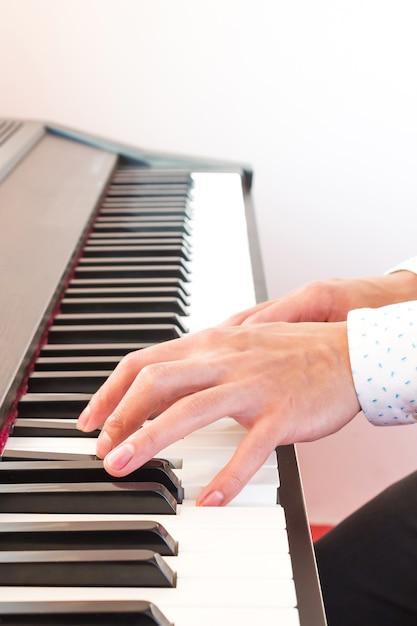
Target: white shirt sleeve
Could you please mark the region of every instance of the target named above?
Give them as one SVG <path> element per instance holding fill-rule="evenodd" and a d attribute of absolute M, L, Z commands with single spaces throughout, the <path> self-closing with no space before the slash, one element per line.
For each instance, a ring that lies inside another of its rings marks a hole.
<path fill-rule="evenodd" d="M 387 274 L 392 273 L 403 270 L 407 270 L 417 274 L 417 256 L 415 256 L 399 264 L 392 268 L 387 272 L 386 271 Z"/>
<path fill-rule="evenodd" d="M 351 364 L 354 382 L 359 402 L 364 413 L 370 422 L 376 425 L 416 424 L 417 418 L 417 300 L 373 309 L 356 309 L 348 313 L 348 335 Z M 417 274 L 417 257 L 414 261 Z M 401 269 L 412 269 L 409 267 L 401 267 Z"/>

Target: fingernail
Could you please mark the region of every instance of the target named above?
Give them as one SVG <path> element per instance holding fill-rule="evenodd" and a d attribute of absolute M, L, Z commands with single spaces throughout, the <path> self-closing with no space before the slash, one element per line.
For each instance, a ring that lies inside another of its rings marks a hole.
<path fill-rule="evenodd" d="M 106 456 L 106 464 L 110 467 L 115 470 L 122 470 L 130 462 L 134 455 L 134 448 L 130 443 L 125 443 L 116 448 L 112 451 Z"/>
<path fill-rule="evenodd" d="M 102 431 L 99 436 L 97 440 L 96 449 L 96 455 L 100 458 L 104 458 L 112 449 L 113 445 L 110 437 L 106 431 Z"/>
<path fill-rule="evenodd" d="M 220 506 L 223 502 L 225 498 L 224 494 L 220 491 L 216 490 L 212 492 L 211 492 L 200 501 L 198 501 L 198 505 L 201 506 Z"/>
<path fill-rule="evenodd" d="M 89 403 L 83 410 L 79 416 L 77 422 L 77 429 L 81 430 L 85 430 L 86 427 L 90 418 L 91 409 Z"/>

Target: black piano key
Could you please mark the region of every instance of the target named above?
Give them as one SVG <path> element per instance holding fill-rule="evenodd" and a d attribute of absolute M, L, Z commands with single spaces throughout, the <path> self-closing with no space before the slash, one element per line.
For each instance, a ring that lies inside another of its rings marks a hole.
<path fill-rule="evenodd" d="M 173 277 L 157 278 L 159 277 L 147 278 L 122 278 L 118 279 L 104 278 L 99 278 L 94 279 L 82 278 L 74 278 L 70 281 L 68 291 L 73 288 L 86 290 L 91 289 L 120 289 L 120 290 L 133 288 L 139 290 L 140 294 L 142 289 L 143 295 L 147 295 L 147 289 L 151 290 L 152 295 L 158 294 L 160 296 L 166 295 L 167 296 L 177 295 L 181 297 L 189 295 L 185 283 L 178 278 Z"/>
<path fill-rule="evenodd" d="M 162 268 L 166 267 L 171 268 L 178 268 L 178 272 L 182 270 L 186 274 L 189 263 L 184 259 L 177 256 L 146 256 L 140 257 L 134 256 L 130 257 L 125 255 L 117 255 L 119 256 L 104 257 L 100 256 L 84 257 L 80 258 L 78 264 L 77 268 L 88 267 L 127 266 L 125 267 L 136 266 L 146 268 L 157 266 Z M 161 271 L 162 276 L 164 275 Z"/>
<path fill-rule="evenodd" d="M 104 469 L 102 460 L 98 460 L 72 461 L 14 461 L 10 462 L 4 461 L 0 464 L 0 483 L 4 484 L 37 483 L 49 483 L 106 482 L 115 483 L 113 482 L 156 483 L 162 485 L 174 496 L 178 503 L 182 503 L 183 495 L 183 490 L 179 480 L 166 459 L 152 459 L 128 475 L 123 477 L 110 476 Z"/>
<path fill-rule="evenodd" d="M 41 357 L 50 358 L 64 358 L 68 357 L 72 358 L 99 357 L 103 356 L 107 357 L 111 356 L 122 357 L 130 352 L 147 348 L 152 346 L 156 342 L 146 342 L 112 343 L 104 342 L 102 343 L 58 344 L 51 343 L 43 345 L 40 352 Z"/>
<path fill-rule="evenodd" d="M 74 344 L 81 343 L 129 343 L 134 344 L 145 341 L 156 343 L 182 337 L 183 331 L 177 324 L 167 324 L 119 324 L 75 325 L 52 325 L 49 330 L 48 335 L 48 341 L 51 343 L 57 343 L 61 344 L 66 343 Z"/>
<path fill-rule="evenodd" d="M 135 278 L 148 278 L 152 279 L 161 278 L 175 278 L 186 282 L 188 279 L 188 273 L 182 266 L 173 264 L 159 265 L 144 265 L 140 264 L 134 265 L 109 265 L 105 266 L 93 265 L 81 265 L 77 266 L 74 274 L 76 278 L 80 278 L 97 279 L 102 278 L 114 280 L 114 279 Z"/>
<path fill-rule="evenodd" d="M 140 209 L 154 206 L 161 207 L 183 207 L 187 208 L 191 206 L 191 197 L 147 196 L 142 197 L 126 196 L 122 197 L 113 196 L 104 198 L 100 208 L 100 210 L 106 207 L 116 205 L 132 205 Z"/>
<path fill-rule="evenodd" d="M 157 246 L 162 252 L 165 248 L 169 248 L 173 246 L 179 246 L 189 255 L 191 247 L 186 237 L 178 237 L 169 239 L 157 237 L 142 237 L 137 234 L 131 237 L 125 237 L 121 234 L 118 235 L 120 236 L 112 238 L 108 235 L 106 238 L 100 237 L 101 238 L 90 236 L 88 239 L 86 245 L 91 248 L 105 246 Z"/>
<path fill-rule="evenodd" d="M 112 230 L 111 225 L 109 228 L 107 225 L 105 229 L 99 228 L 97 231 L 93 230 L 89 235 L 89 242 L 96 240 L 104 243 L 110 239 L 131 239 L 133 240 L 139 238 L 151 241 L 156 238 L 165 240 L 167 244 L 171 244 L 179 239 L 181 239 L 184 246 L 190 248 L 191 246 L 190 239 L 186 232 L 168 231 L 158 230 L 157 234 L 150 230 L 145 232 L 138 229 L 134 230 L 124 229 Z"/>
<path fill-rule="evenodd" d="M 18 417 L 67 418 L 77 418 L 90 399 L 92 394 L 86 393 L 28 393 L 20 398 L 18 405 Z"/>
<path fill-rule="evenodd" d="M 168 183 L 164 181 L 142 182 L 144 181 L 120 182 L 114 182 L 113 180 L 106 193 L 107 198 L 116 197 L 168 197 L 170 198 L 181 197 L 179 198 L 188 197 L 190 192 L 190 186 L 185 183 Z"/>
<path fill-rule="evenodd" d="M 113 202 L 105 205 L 107 212 L 103 214 L 99 212 L 96 219 L 95 224 L 108 221 L 117 222 L 120 218 L 120 222 L 137 221 L 135 222 L 158 224 L 166 223 L 170 224 L 175 223 L 187 223 L 190 221 L 189 206 L 188 200 L 182 199 L 175 203 L 169 200 L 164 205 L 165 207 L 172 206 L 182 209 L 179 215 L 173 215 L 166 212 L 154 210 L 147 214 L 146 209 L 153 208 L 158 209 L 161 205 L 161 199 L 150 200 L 138 204 L 138 200 L 132 198 L 128 206 L 136 209 L 127 216 L 118 215 L 117 208 L 126 208 L 128 198 L 113 198 Z M 116 209 L 115 214 L 112 214 L 112 208 Z"/>
<path fill-rule="evenodd" d="M 108 214 L 112 214 L 113 210 L 118 215 L 120 211 L 129 211 L 129 215 L 135 216 L 145 217 L 149 220 L 152 220 L 154 216 L 160 216 L 171 221 L 178 221 L 191 218 L 194 211 L 192 204 L 189 198 L 167 198 L 149 197 L 147 198 L 121 197 L 106 198 L 100 208 L 99 216 Z"/>
<path fill-rule="evenodd" d="M 111 355 L 101 355 L 91 356 L 86 356 L 41 356 L 37 358 L 34 364 L 34 371 L 70 371 L 103 370 L 113 371 L 120 361 L 123 356 Z"/>
<path fill-rule="evenodd" d="M 140 217 L 148 221 L 152 221 L 156 218 L 160 219 L 163 218 L 167 221 L 183 221 L 190 222 L 193 217 L 193 210 L 190 206 L 189 202 L 180 200 L 176 201 L 166 201 L 156 200 L 139 202 L 134 199 L 113 199 L 113 201 L 104 203 L 99 212 L 100 217 L 111 217 L 116 218 L 121 217 L 126 218 L 133 218 Z"/>
<path fill-rule="evenodd" d="M 165 170 L 158 171 L 153 169 L 142 170 L 131 168 L 127 171 L 125 171 L 124 167 L 118 168 L 112 180 L 112 184 L 116 185 L 119 183 L 126 184 L 130 182 L 133 184 L 148 184 L 155 183 L 159 185 L 164 184 L 168 187 L 173 183 L 187 184 L 188 187 L 191 191 L 193 184 L 191 177 L 188 180 L 185 178 L 186 174 L 181 173 L 185 177 L 181 180 L 180 175 L 181 174 L 174 170 L 171 181 L 171 175 Z M 169 179 L 164 177 L 169 176 Z"/>
<path fill-rule="evenodd" d="M 184 233 L 191 236 L 190 228 L 180 220 L 176 220 L 160 222 L 153 221 L 145 222 L 132 221 L 118 222 L 96 222 L 93 228 L 93 233 L 100 233 L 108 231 L 114 232 L 125 233 L 125 232 L 138 233 L 142 236 L 147 232 L 153 234 L 158 232 L 158 236 L 165 236 L 165 233 L 169 233 L 173 236 L 178 236 Z"/>
<path fill-rule="evenodd" d="M 112 180 L 116 182 L 122 180 L 131 180 L 149 182 L 155 181 L 178 182 L 187 183 L 191 188 L 193 184 L 193 180 L 191 175 L 189 172 L 178 169 L 162 168 L 155 169 L 145 168 L 139 168 L 136 166 L 124 165 L 120 165 L 116 171 Z"/>
<path fill-rule="evenodd" d="M 181 318 L 173 312 L 165 312 L 122 312 L 118 313 L 106 312 L 63 313 L 57 314 L 54 318 L 53 326 L 67 325 L 65 326 L 76 325 L 98 325 L 102 324 L 111 325 L 126 325 L 130 324 L 139 325 L 143 324 L 150 325 L 174 324 L 181 328 L 182 332 L 186 330 L 182 323 Z"/>
<path fill-rule="evenodd" d="M 110 550 L 55 550 L 23 551 L 6 551 L 0 552 L 0 585 L 36 586 L 117 587 L 175 587 L 176 575 L 159 554 L 148 550 L 132 550 L 112 549 Z"/>
<path fill-rule="evenodd" d="M 169 298 L 173 299 L 177 298 L 181 299 L 184 303 L 188 302 L 187 293 L 178 287 L 154 287 L 150 286 L 134 287 L 125 287 L 121 286 L 115 287 L 111 287 L 107 285 L 99 285 L 93 286 L 88 286 L 75 287 L 69 286 L 66 290 L 63 302 L 73 299 L 90 298 L 109 298 L 113 297 L 122 298 Z"/>
<path fill-rule="evenodd" d="M 99 213 L 93 225 L 93 230 L 97 230 L 101 225 L 106 223 L 113 224 L 117 226 L 123 226 L 131 224 L 135 224 L 140 227 L 145 224 L 144 232 L 153 232 L 157 233 L 161 230 L 175 232 L 188 232 L 189 219 L 183 215 L 181 216 L 159 215 L 140 215 L 139 211 L 137 214 L 126 216 L 103 216 Z"/>
<path fill-rule="evenodd" d="M 189 194 L 183 197 L 179 196 L 160 195 L 156 194 L 151 196 L 145 196 L 137 195 L 117 197 L 117 193 L 112 196 L 108 195 L 102 200 L 102 206 L 112 202 L 134 202 L 146 205 L 153 202 L 158 203 L 179 203 L 177 204 L 189 203 L 192 189 L 188 184 Z M 112 179 L 112 185 L 125 184 L 129 182 L 129 181 L 127 177 Z M 142 181 L 136 179 L 132 179 L 132 183 L 137 187 L 142 185 Z M 159 184 L 168 182 L 170 181 L 161 180 Z"/>
<path fill-rule="evenodd" d="M 151 550 L 165 556 L 175 556 L 178 552 L 178 544 L 161 524 L 154 521 L 143 521 L 121 520 L 116 521 L 98 520 L 86 521 L 60 521 L 0 522 L 0 551 L 54 550 L 72 549 L 76 550 L 91 549 L 142 549 Z"/>
<path fill-rule="evenodd" d="M 51 513 L 112 514 L 151 514 L 172 515 L 176 513 L 176 500 L 164 486 L 157 483 L 133 482 L 113 482 L 91 483 L 50 483 L 0 484 L 0 513 Z"/>
<path fill-rule="evenodd" d="M 161 202 L 147 203 L 140 205 L 136 202 L 117 201 L 111 204 L 103 205 L 100 210 L 100 216 L 107 217 L 113 216 L 114 217 L 132 217 L 138 215 L 139 211 L 141 216 L 145 216 L 149 219 L 153 219 L 154 216 L 163 216 L 167 217 L 171 220 L 188 220 L 192 219 L 192 214 L 185 202 L 180 202 L 176 203 L 170 202 L 163 203 Z"/>
<path fill-rule="evenodd" d="M 93 371 L 87 370 L 85 371 L 51 371 L 43 372 L 35 371 L 31 373 L 28 379 L 28 393 L 84 393 L 93 394 L 104 383 L 113 370 L 105 370 Z"/>
<path fill-rule="evenodd" d="M 111 183 L 116 184 L 122 181 L 128 182 L 145 183 L 156 183 L 160 184 L 169 183 L 186 184 L 191 189 L 193 183 L 192 178 L 189 173 L 176 170 L 164 169 L 165 170 L 145 169 L 139 169 L 135 167 L 126 167 L 122 166 L 116 171 Z"/>
<path fill-rule="evenodd" d="M 110 259 L 114 257 L 122 258 L 127 257 L 137 258 L 139 263 L 142 257 L 155 258 L 157 263 L 161 257 L 173 258 L 175 259 L 182 258 L 189 261 L 189 255 L 183 246 L 165 245 L 158 246 L 154 245 L 134 245 L 130 243 L 127 245 L 112 245 L 103 243 L 100 245 L 86 245 L 83 250 L 83 258 L 91 257 L 93 258 L 102 257 Z"/>
<path fill-rule="evenodd" d="M 94 223 L 95 226 L 104 223 L 124 224 L 133 222 L 137 224 L 150 224 L 153 226 L 156 224 L 160 226 L 166 223 L 170 225 L 175 224 L 188 225 L 190 221 L 189 217 L 184 214 L 178 216 L 174 216 L 164 213 L 153 212 L 151 215 L 142 214 L 140 210 L 126 216 L 122 216 L 117 214 L 112 215 L 110 210 L 110 214 L 102 214 L 100 211 Z M 148 230 L 149 233 L 152 230 L 158 230 L 153 228 Z"/>
<path fill-rule="evenodd" d="M 146 601 L 72 601 L 50 602 L 27 602 L 23 600 L 16 603 L 0 602 L 0 623 L 4 626 L 149 626 L 173 626 L 155 605 Z"/>
<path fill-rule="evenodd" d="M 24 418 L 17 418 L 12 427 L 10 435 L 14 437 L 60 437 L 93 438 L 97 438 L 100 433 L 99 429 L 88 432 L 78 430 L 76 426 L 77 420 L 56 419 Z"/>
<path fill-rule="evenodd" d="M 79 313 L 155 313 L 155 317 L 160 313 L 174 313 L 178 315 L 184 316 L 188 313 L 186 308 L 179 298 L 163 297 L 80 297 L 76 298 L 64 298 L 61 302 L 61 310 L 64 314 Z M 153 323 L 158 323 L 154 320 Z"/>
<path fill-rule="evenodd" d="M 186 183 L 162 183 L 158 182 L 152 183 L 147 183 L 139 182 L 136 184 L 121 183 L 115 184 L 113 180 L 106 193 L 107 197 L 123 197 L 127 196 L 142 197 L 151 196 L 188 197 L 190 189 L 189 185 Z"/>

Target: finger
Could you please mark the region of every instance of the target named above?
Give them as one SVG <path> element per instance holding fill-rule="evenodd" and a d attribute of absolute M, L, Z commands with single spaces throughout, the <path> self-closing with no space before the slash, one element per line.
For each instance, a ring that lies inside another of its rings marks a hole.
<path fill-rule="evenodd" d="M 227 464 L 203 490 L 199 495 L 196 502 L 198 506 L 224 506 L 234 499 L 265 462 L 270 453 L 275 449 L 274 434 L 260 420 L 248 432 L 237 448 L 232 458 Z"/>
<path fill-rule="evenodd" d="M 244 393 L 239 393 L 236 385 L 231 383 L 215 387 L 211 387 L 181 398 L 162 414 L 155 419 L 148 422 L 104 457 L 104 467 L 113 476 L 123 476 L 129 473 L 159 453 L 163 449 L 188 435 L 192 432 L 204 426 L 228 415 L 239 414 L 244 410 L 245 400 Z"/>
<path fill-rule="evenodd" d="M 252 312 L 242 323 L 247 324 L 264 323 L 281 321 L 282 322 L 298 322 L 302 320 L 306 321 L 304 312 L 303 303 L 299 298 L 290 294 L 284 298 L 273 302 L 270 302 L 269 305 Z"/>
<path fill-rule="evenodd" d="M 164 408 L 166 412 L 178 399 L 209 387 L 213 387 L 217 385 L 222 372 L 215 362 L 209 362 L 190 359 L 186 361 L 176 361 L 172 363 L 160 363 L 149 365 L 142 369 L 120 402 L 105 422 L 97 442 L 96 454 L 102 458 L 112 449 L 133 433 L 149 418 L 159 414 Z M 167 429 L 172 428 L 172 424 L 167 424 Z M 186 418 L 182 415 L 181 422 Z"/>
<path fill-rule="evenodd" d="M 131 385 L 137 374 L 137 368 L 134 362 L 134 357 L 129 354 L 128 356 L 123 358 L 109 377 L 92 397 L 87 405 L 78 417 L 77 428 L 84 431 L 90 431 L 94 430 L 102 425 L 108 415 L 112 412 Z"/>
<path fill-rule="evenodd" d="M 91 431 L 100 427 L 115 409 L 129 389 L 136 377 L 144 367 L 154 362 L 163 361 L 172 361 L 186 356 L 189 351 L 187 337 L 156 345 L 145 349 L 132 352 L 128 354 L 123 358 L 109 377 L 90 400 L 87 406 L 79 416 L 77 426 L 80 430 Z"/>
<path fill-rule="evenodd" d="M 247 318 L 269 306 L 271 302 L 263 302 L 255 306 L 245 310 L 236 313 L 231 316 L 219 324 L 220 327 L 225 326 L 230 326 L 239 325 L 243 323 Z"/>

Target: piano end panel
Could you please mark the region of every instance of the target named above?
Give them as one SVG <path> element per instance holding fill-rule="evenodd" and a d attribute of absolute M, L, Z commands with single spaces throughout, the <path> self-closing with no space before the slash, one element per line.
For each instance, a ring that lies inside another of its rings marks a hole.
<path fill-rule="evenodd" d="M 279 494 L 278 496 L 279 502 L 284 508 L 287 521 L 287 530 L 299 611 L 300 623 L 312 626 L 326 626 L 327 623 L 321 593 L 317 569 L 307 515 L 295 446 L 291 445 L 277 447 L 277 457 L 280 480 Z"/>
<path fill-rule="evenodd" d="M 256 301 L 258 303 L 265 301 L 268 297 L 267 290 L 260 244 L 256 222 L 255 210 L 250 189 L 245 182 L 245 178 L 242 178 L 242 185 L 245 208 L 249 247 L 251 260 L 254 286 Z"/>

